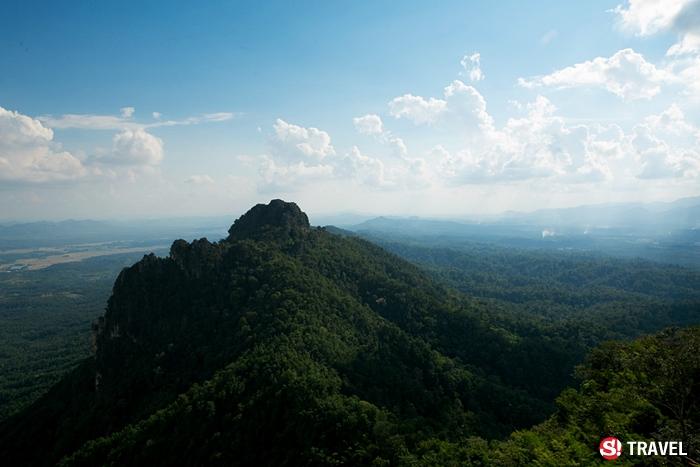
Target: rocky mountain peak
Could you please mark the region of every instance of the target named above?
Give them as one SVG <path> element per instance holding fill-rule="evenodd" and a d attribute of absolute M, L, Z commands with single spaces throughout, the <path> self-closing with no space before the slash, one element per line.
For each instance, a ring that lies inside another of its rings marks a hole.
<path fill-rule="evenodd" d="M 288 234 L 294 231 L 305 231 L 311 228 L 307 215 L 300 209 L 296 203 L 288 202 L 279 199 L 275 199 L 266 204 L 257 204 L 234 222 L 229 231 L 229 239 L 258 238 L 270 232 L 279 232 Z"/>

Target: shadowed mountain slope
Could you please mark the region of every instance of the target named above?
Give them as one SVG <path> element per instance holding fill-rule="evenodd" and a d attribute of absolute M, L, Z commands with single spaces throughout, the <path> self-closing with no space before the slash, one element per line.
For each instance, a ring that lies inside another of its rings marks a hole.
<path fill-rule="evenodd" d="M 66 465 L 186 464 L 191 465 L 316 465 L 402 464 L 428 439 L 454 441 L 472 436 L 495 438 L 543 420 L 553 409 L 553 397 L 571 381 L 572 368 L 581 356 L 581 348 L 535 329 L 523 336 L 490 320 L 488 308 L 440 284 L 409 263 L 362 239 L 338 236 L 309 225 L 307 216 L 294 204 L 275 199 L 269 205 L 257 205 L 233 224 L 227 239 L 214 244 L 205 239 L 174 242 L 167 259 L 150 255 L 120 273 L 103 317 L 94 325 L 94 356 L 84 361 L 32 406 L 0 424 L 0 457 L 15 465 L 52 465 L 64 457 Z"/>

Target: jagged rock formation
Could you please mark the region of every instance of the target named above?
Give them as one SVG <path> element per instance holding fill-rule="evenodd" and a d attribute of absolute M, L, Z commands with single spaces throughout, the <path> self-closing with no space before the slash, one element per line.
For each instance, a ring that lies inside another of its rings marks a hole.
<path fill-rule="evenodd" d="M 273 237 L 277 239 L 300 235 L 309 230 L 310 226 L 307 215 L 293 202 L 288 202 L 278 199 L 273 199 L 268 205 L 258 204 L 236 220 L 229 230 L 229 240 L 236 239 Z"/>

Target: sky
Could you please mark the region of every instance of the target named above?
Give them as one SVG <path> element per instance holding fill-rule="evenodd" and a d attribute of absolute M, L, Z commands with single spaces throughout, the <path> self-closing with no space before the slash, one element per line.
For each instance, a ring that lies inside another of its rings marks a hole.
<path fill-rule="evenodd" d="M 62 2 L 4 1 L 0 50 L 0 221 L 79 218 L 107 219 L 221 215 L 242 212 L 254 204 L 276 198 L 295 201 L 309 214 L 357 213 L 454 217 L 608 202 L 667 201 L 700 194 L 700 0 L 486 1 L 240 2 L 236 1 Z"/>

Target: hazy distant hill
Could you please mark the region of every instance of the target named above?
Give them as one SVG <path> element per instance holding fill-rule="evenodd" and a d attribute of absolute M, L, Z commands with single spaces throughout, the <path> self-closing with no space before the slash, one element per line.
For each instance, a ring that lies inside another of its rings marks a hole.
<path fill-rule="evenodd" d="M 170 240 L 183 236 L 187 238 L 196 238 L 204 236 L 219 238 L 225 236 L 227 220 L 223 218 L 185 218 L 181 219 L 160 219 L 133 221 L 68 220 L 55 222 L 46 221 L 26 223 L 19 223 L 0 225 L 0 249 L 35 248 L 71 244 L 124 241 L 147 241 L 166 239 Z"/>
<path fill-rule="evenodd" d="M 557 250 L 570 250 L 626 257 L 639 257 L 656 261 L 700 267 L 700 198 L 687 198 L 670 203 L 586 206 L 573 208 L 536 211 L 532 213 L 509 213 L 486 222 L 442 220 L 414 218 L 379 217 L 345 228 L 370 238 L 376 238 L 418 242 L 425 246 L 445 246 L 458 248 L 476 242 L 519 248 Z"/>
<path fill-rule="evenodd" d="M 513 222 L 563 228 L 604 229 L 608 228 L 627 229 L 637 229 L 644 232 L 648 231 L 659 232 L 682 229 L 700 229 L 700 197 L 692 197 L 665 203 L 634 203 L 589 205 L 570 208 L 538 210 L 530 213 L 507 213 L 501 217 L 500 222 L 507 223 Z"/>

